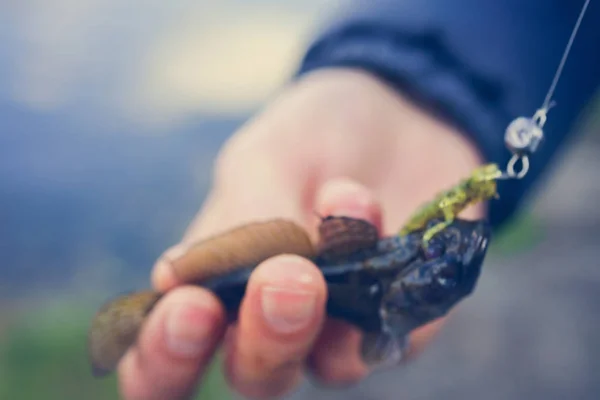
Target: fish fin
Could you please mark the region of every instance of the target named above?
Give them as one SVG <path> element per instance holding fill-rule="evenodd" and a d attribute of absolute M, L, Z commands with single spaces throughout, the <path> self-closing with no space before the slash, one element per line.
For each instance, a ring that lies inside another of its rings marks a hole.
<path fill-rule="evenodd" d="M 408 338 L 403 336 L 398 337 L 384 331 L 380 332 L 369 332 L 364 334 L 361 345 L 361 355 L 364 362 L 371 368 L 376 369 L 393 367 L 397 365 L 403 360 L 408 348 Z"/>
<path fill-rule="evenodd" d="M 380 237 L 377 227 L 366 220 L 342 216 L 328 216 L 321 219 L 321 223 L 319 227 L 319 237 L 318 252 L 320 257 L 333 261 L 338 260 L 342 260 L 348 256 L 360 251 L 375 248 Z"/>

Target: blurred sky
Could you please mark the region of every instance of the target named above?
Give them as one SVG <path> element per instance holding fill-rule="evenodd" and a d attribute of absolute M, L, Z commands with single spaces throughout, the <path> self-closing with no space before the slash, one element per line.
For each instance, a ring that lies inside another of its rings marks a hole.
<path fill-rule="evenodd" d="M 62 0 L 3 0 L 0 5 L 0 101 L 12 102 L 45 112 L 75 107 L 92 116 L 101 110 L 102 115 L 150 126 L 173 123 L 198 111 L 210 113 L 239 113 L 254 107 L 274 91 L 293 71 L 304 47 L 326 12 L 337 1 L 331 0 Z"/>

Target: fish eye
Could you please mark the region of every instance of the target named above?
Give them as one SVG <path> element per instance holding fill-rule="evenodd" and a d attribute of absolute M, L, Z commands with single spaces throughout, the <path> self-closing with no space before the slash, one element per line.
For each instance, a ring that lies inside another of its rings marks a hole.
<path fill-rule="evenodd" d="M 425 260 L 429 260 L 441 257 L 444 254 L 445 248 L 444 244 L 439 240 L 435 240 L 437 241 L 433 241 L 429 242 L 425 248 L 423 248 L 423 253 Z"/>

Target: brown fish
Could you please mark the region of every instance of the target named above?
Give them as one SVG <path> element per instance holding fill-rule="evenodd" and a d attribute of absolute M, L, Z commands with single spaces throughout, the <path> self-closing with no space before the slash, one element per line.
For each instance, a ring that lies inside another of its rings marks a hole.
<path fill-rule="evenodd" d="M 281 254 L 295 254 L 312 259 L 316 254 L 315 249 L 306 231 L 293 222 L 281 219 L 265 221 L 241 226 L 201 241 L 193 245 L 180 257 L 171 262 L 179 282 L 200 284 L 217 276 L 225 276 L 235 270 L 245 267 L 252 267 L 273 256 Z M 100 308 L 93 320 L 89 336 L 88 348 L 94 376 L 102 376 L 111 372 L 128 349 L 134 342 L 145 318 L 163 294 L 151 290 L 124 295 L 112 300 Z"/>
<path fill-rule="evenodd" d="M 327 313 L 329 317 L 341 319 L 354 325 L 364 333 L 362 349 L 362 357 L 369 365 L 394 363 L 403 356 L 409 332 L 444 315 L 456 304 L 472 292 L 476 284 L 489 242 L 490 230 L 486 222 L 455 219 L 432 240 L 427 247 L 423 247 L 424 229 L 405 235 L 380 238 L 376 227 L 366 221 L 348 217 L 331 216 L 321 219 L 318 244 L 314 247 L 306 231 L 293 222 L 280 219 L 248 224 L 194 244 L 181 256 L 171 261 L 175 273 L 182 283 L 195 284 L 211 290 L 221 301 L 233 319 L 245 293 L 247 282 L 254 268 L 264 260 L 280 254 L 296 254 L 310 259 L 322 272 L 327 283 Z M 94 317 L 89 334 L 89 355 L 94 376 L 103 376 L 114 370 L 121 358 L 135 342 L 140 329 L 149 313 L 163 294 L 151 291 L 145 291 L 117 297 L 103 306 Z M 432 219 L 430 225 L 441 221 Z"/>

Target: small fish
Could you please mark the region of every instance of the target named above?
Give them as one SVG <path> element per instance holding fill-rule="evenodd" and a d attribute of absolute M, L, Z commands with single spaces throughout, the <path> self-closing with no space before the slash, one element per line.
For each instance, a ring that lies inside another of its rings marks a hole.
<path fill-rule="evenodd" d="M 313 261 L 322 271 L 328 286 L 327 313 L 329 317 L 345 320 L 364 331 L 362 354 L 365 361 L 371 365 L 394 363 L 402 356 L 410 331 L 443 315 L 474 289 L 486 253 L 490 232 L 487 222 L 455 219 L 425 247 L 421 244 L 424 230 L 417 230 L 405 236 L 380 237 L 375 226 L 364 220 L 341 216 L 329 216 L 320 220 L 318 245 L 313 245 L 306 230 L 290 221 L 280 219 L 251 223 L 194 244 L 180 257 L 171 261 L 175 273 L 182 282 L 199 285 L 213 291 L 222 302 L 230 317 L 234 319 L 243 297 L 250 274 L 259 263 L 275 255 L 286 253 L 298 254 Z M 93 374 L 99 377 L 107 375 L 115 369 L 122 357 L 134 343 L 147 316 L 164 294 L 151 291 L 143 291 L 119 296 L 102 306 L 93 319 L 89 333 L 88 350 Z M 426 226 L 440 222 L 434 219 Z"/>
<path fill-rule="evenodd" d="M 448 190 L 439 194 L 431 201 L 419 208 L 411 217 L 399 232 L 400 235 L 405 235 L 424 228 L 431 220 L 440 218 L 444 220 L 429 228 L 422 237 L 425 245 L 434 236 L 446 227 L 468 206 L 494 198 L 498 199 L 497 187 L 496 180 L 502 177 L 503 173 L 499 168 L 497 164 L 486 164 L 474 170 L 471 176 L 461 181 L 456 185 Z"/>

